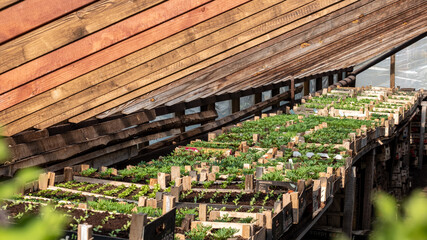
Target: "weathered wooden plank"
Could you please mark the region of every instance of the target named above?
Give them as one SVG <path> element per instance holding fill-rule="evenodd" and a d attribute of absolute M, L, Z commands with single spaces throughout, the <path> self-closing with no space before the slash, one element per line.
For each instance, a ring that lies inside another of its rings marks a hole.
<path fill-rule="evenodd" d="M 174 129 L 169 131 L 154 134 L 134 139 L 98 150 L 66 161 L 60 163 L 55 165 L 55 170 L 51 171 L 57 171 L 66 167 L 92 160 L 92 159 L 101 157 L 107 154 L 121 150 L 125 149 L 129 154 L 136 154 L 137 152 L 133 152 L 126 148 L 134 146 L 136 150 L 140 147 L 138 145 L 146 142 L 150 140 L 153 140 L 169 136 L 180 133 L 179 130 Z M 0 166 L 0 176 L 12 176 L 17 170 L 28 167 L 34 166 L 38 166 L 42 164 L 53 163 L 58 160 L 58 155 L 61 159 L 61 155 L 58 151 L 50 156 L 46 155 L 39 156 L 35 156 L 31 158 L 22 160 L 8 165 Z M 74 145 L 68 148 L 61 151 L 64 155 L 67 154 L 67 151 L 75 147 Z M 54 169 L 53 167 L 48 169 Z"/>
<path fill-rule="evenodd" d="M 220 15 L 208 21 L 192 27 L 169 38 L 147 47 L 127 57 L 109 64 L 99 69 L 102 73 L 95 71 L 91 72 L 72 81 L 66 83 L 50 91 L 38 95 L 29 100 L 5 110 L 0 113 L 0 122 L 4 125 L 51 104 L 53 99 L 57 101 L 97 84 L 126 70 L 132 68 L 181 46 L 192 41 L 196 38 L 200 38 L 223 27 L 228 25 L 234 19 L 238 20 L 246 17 L 256 11 L 263 8 L 263 3 L 251 2 L 247 4 Z M 144 32 L 144 37 L 148 39 L 157 39 L 156 34 L 167 34 L 168 29 L 181 29 L 189 26 L 188 24 L 195 24 L 215 16 L 224 11 L 245 1 L 243 0 L 237 2 L 222 4 L 221 2 L 211 3 L 209 8 L 204 8 L 193 10 L 191 14 L 181 16 L 181 20 L 186 22 L 182 27 L 180 21 L 174 21 L 158 26 L 153 30 Z M 154 67 L 158 64 L 163 64 L 161 59 L 149 65 L 143 65 L 142 70 L 148 66 Z M 177 56 L 171 54 L 170 58 L 175 61 Z M 270 0 L 272 2 L 266 5 L 268 6 L 280 0 Z M 181 55 L 185 53 L 182 49 Z M 139 44 L 133 42 L 130 44 Z"/>
<path fill-rule="evenodd" d="M 275 60 L 272 60 L 276 57 L 281 58 L 280 56 L 287 59 L 282 59 L 277 61 L 278 65 L 275 69 L 259 75 L 255 78 L 262 78 L 279 79 L 289 75 L 293 72 L 301 71 L 302 65 L 309 65 L 312 60 L 317 60 L 319 65 L 322 64 L 326 64 L 321 60 L 326 60 L 326 56 L 321 54 L 327 52 L 330 56 L 334 56 L 334 54 L 338 54 L 346 50 L 351 50 L 348 45 L 358 43 L 362 40 L 367 41 L 372 38 L 367 37 L 359 31 L 355 31 L 352 35 L 348 34 L 341 38 L 345 43 L 336 44 L 340 46 L 340 47 L 331 48 L 326 45 L 322 47 L 313 45 L 323 45 L 329 42 L 336 43 L 338 39 L 333 34 L 331 38 L 319 38 L 311 40 L 312 45 L 305 48 L 302 50 L 295 46 L 295 51 L 283 52 L 276 56 L 271 57 L 268 62 L 263 64 L 274 64 Z M 290 61 L 289 58 L 305 51 L 310 48 L 316 52 L 311 54 L 310 59 L 304 59 L 305 54 Z M 257 69 L 249 68 L 242 71 L 239 81 L 244 81 L 244 76 L 248 76 L 249 74 L 257 71 Z M 381 14 L 381 18 L 388 18 L 393 15 L 394 7 L 396 6 L 392 5 L 388 7 L 386 13 Z M 377 24 L 368 28 L 366 28 L 362 31 L 372 33 L 369 35 L 375 35 L 378 33 L 374 30 L 379 28 Z M 349 27 L 344 25 L 344 29 L 336 28 L 334 30 L 335 32 L 339 30 L 343 31 L 350 30 Z M 364 17 L 372 16 L 375 19 L 380 18 L 379 14 L 371 14 Z M 359 25 L 352 27 L 358 30 L 363 27 Z M 228 91 L 234 91 L 228 85 L 225 89 Z M 403 20 L 394 17 L 393 20 L 398 22 Z M 262 62 L 258 63 L 258 67 L 263 68 Z M 329 57 L 327 61 L 336 63 L 330 59 Z M 275 72 L 280 72 L 276 75 L 271 75 Z M 367 20 L 364 24 L 372 22 Z M 383 23 L 382 26 L 390 26 Z M 291 67 L 292 65 L 296 66 L 296 69 Z M 231 76 L 227 76 L 227 79 L 231 79 Z M 420 5 L 416 5 L 412 7 L 415 8 Z M 408 10 L 406 14 L 410 14 Z M 208 93 L 204 93 L 204 95 L 208 95 Z M 300 63 L 304 61 L 304 64 Z"/>
<path fill-rule="evenodd" d="M 292 31 L 287 34 L 280 36 L 265 43 L 259 45 L 247 51 L 234 56 L 201 71 L 179 80 L 175 83 L 165 86 L 160 89 L 156 90 L 149 94 L 141 97 L 135 100 L 128 107 L 126 104 L 118 108 L 119 111 L 125 108 L 124 113 L 130 113 L 141 108 L 152 108 L 167 102 L 168 105 L 172 105 L 185 100 L 190 101 L 194 99 L 193 95 L 201 96 L 203 95 L 198 88 L 205 86 L 207 88 L 218 88 L 214 85 L 218 79 L 234 72 L 246 64 L 252 63 L 261 58 L 247 57 L 251 54 L 263 49 L 264 53 L 262 57 L 266 58 L 270 56 L 274 53 L 274 50 L 268 51 L 266 48 L 280 41 L 286 40 L 286 44 L 292 45 L 288 38 L 294 34 Z M 320 20 L 318 20 L 303 26 L 303 31 L 313 29 L 318 29 L 314 27 L 319 23 Z M 268 33 L 268 37 L 272 38 L 276 35 L 276 31 Z M 272 47 L 271 49 L 278 49 L 285 48 L 289 45 Z M 150 99 L 155 96 L 158 101 L 150 102 L 145 99 Z M 292 24 L 305 24 L 306 22 L 297 21 Z M 212 85 L 206 86 L 208 83 L 213 83 Z M 334 22 L 332 20 L 330 24 L 331 26 Z M 346 11 L 354 10 L 352 8 Z M 316 16 L 311 15 L 314 19 Z M 323 18 L 321 21 L 325 21 Z"/>
<path fill-rule="evenodd" d="M 158 132 L 175 128 L 185 126 L 201 123 L 210 120 L 214 119 L 218 116 L 215 111 L 208 111 L 186 115 L 144 124 L 143 123 L 150 120 L 146 117 L 136 121 L 127 121 L 134 120 L 135 116 L 125 118 L 125 120 L 119 119 L 109 121 L 89 127 L 51 136 L 40 140 L 29 143 L 19 144 L 9 148 L 12 154 L 12 160 L 16 160 L 66 147 L 67 145 L 80 144 L 82 147 L 75 147 L 76 150 L 81 151 L 100 145 L 106 145 L 110 142 L 129 138 L 133 136 L 150 133 Z M 68 154 L 74 155 L 76 152 L 69 150 L 66 155 L 60 155 L 66 159 Z"/>
<path fill-rule="evenodd" d="M 139 0 L 133 1 L 103 0 L 86 7 L 43 26 L 31 32 L 6 43 L 0 46 L 0 52 L 2 52 L 2 58 L 0 58 L 0 73 L 2 73 L 53 50 L 83 37 L 145 9 L 159 3 L 159 0 Z"/>
<path fill-rule="evenodd" d="M 224 39 L 246 29 L 247 29 L 254 25 L 258 24 L 259 18 L 265 22 L 265 18 L 270 19 L 274 17 L 280 13 L 278 11 L 275 15 L 273 10 L 261 14 L 257 14 L 252 18 L 233 24 L 233 28 L 226 28 L 212 34 L 207 38 L 202 39 L 191 45 L 182 49 L 182 51 L 178 54 L 181 56 L 192 52 L 193 51 L 198 51 Z M 191 58 L 187 58 L 187 63 L 179 62 L 173 65 L 174 67 L 170 66 L 164 70 L 167 72 L 156 73 L 146 77 L 150 79 L 157 79 L 172 73 L 178 69 L 175 68 L 182 69 L 187 65 L 191 65 L 200 60 L 201 57 L 193 56 Z M 133 79 L 137 78 L 143 73 L 148 74 L 154 69 L 146 68 L 136 68 L 117 78 L 115 85 L 120 85 L 124 83 L 122 79 L 126 79 L 128 83 Z M 107 94 L 115 95 L 119 95 L 139 86 L 143 82 L 139 81 L 132 82 L 134 83 L 135 87 L 130 84 L 123 88 L 113 91 L 109 90 Z M 74 116 L 76 112 L 83 111 L 88 108 L 87 104 L 78 108 L 73 109 L 71 113 L 66 112 L 64 115 Z M 166 63 L 163 59 L 158 59 L 158 62 L 148 63 L 152 66 L 158 68 Z M 207 56 L 212 55 L 212 48 L 199 53 L 199 56 Z M 281 5 L 283 9 L 291 9 L 297 6 L 296 4 L 287 3 L 285 7 L 284 3 Z M 224 43 L 220 46 L 216 46 L 216 51 L 221 52 L 230 44 Z M 115 97 L 107 96 L 105 94 L 95 100 L 101 101 L 101 102 Z M 101 85 L 95 86 L 100 90 L 94 91 L 99 93 L 102 89 L 107 90 Z M 89 103 L 93 106 L 99 105 L 98 102 L 93 101 Z M 89 96 L 82 91 L 81 96 Z M 179 53 L 172 52 L 168 55 L 174 55 Z M 106 82 L 105 85 L 109 85 L 111 84 Z M 126 91 L 122 91 L 125 89 L 129 89 Z M 164 58 L 168 59 L 166 55 Z M 89 89 L 86 91 L 93 91 Z M 81 97 L 78 98 L 82 100 Z"/>
<path fill-rule="evenodd" d="M 21 0 L 0 0 L 0 10 L 7 7 L 12 5 L 13 4 L 18 2 Z"/>
<path fill-rule="evenodd" d="M 91 3 L 95 0 L 82 0 L 66 1 L 66 2 L 59 0 L 26 0 L 4 10 L 0 12 L 0 22 L 2 23 L 0 26 L 0 44 L 21 34 L 33 29 L 57 18 L 72 11 Z"/>
<path fill-rule="evenodd" d="M 40 57 L 19 67 L 0 75 L 0 81 L 6 83 L 0 87 L 0 93 L 3 93 L 23 84 L 25 85 L 6 93 L 0 97 L 0 102 L 3 102 L 0 110 L 4 109 L 38 94 L 53 88 L 63 83 L 126 55 L 148 44 L 138 40 L 139 45 L 129 45 L 130 47 L 121 49 L 121 51 L 105 52 L 97 52 L 116 43 L 124 40 L 161 23 L 184 13 L 209 1 L 210 0 L 185 1 L 173 0 L 161 4 L 133 16 L 79 40 L 71 43 L 61 48 Z M 108 57 L 98 57 L 103 61 L 93 61 L 94 57 L 92 56 L 87 59 L 82 59 L 80 63 L 73 64 L 65 67 L 63 67 L 93 53 L 98 54 Z M 53 71 L 59 68 L 62 68 L 49 75 L 36 79 L 37 78 Z M 67 72 L 67 77 L 57 77 L 62 75 Z M 169 31 L 168 34 L 173 35 L 175 31 Z M 149 39 L 150 43 L 157 39 Z M 126 41 L 119 44 L 127 45 Z M 5 81 L 8 79 L 14 79 L 14 81 Z M 36 81 L 28 82 L 34 79 Z"/>
<path fill-rule="evenodd" d="M 237 73 L 240 75 L 231 75 L 224 77 L 221 81 L 224 91 L 231 92 L 236 90 L 231 88 L 223 81 L 230 79 L 230 82 L 234 82 L 238 81 L 240 85 L 245 85 L 240 83 L 246 78 L 254 79 L 254 75 L 256 75 L 260 71 L 257 69 L 252 69 L 250 70 L 244 70 L 243 72 Z M 315 36 L 319 36 L 314 33 L 321 33 L 322 30 L 328 32 L 339 26 L 343 26 L 343 21 L 345 20 L 350 21 L 350 19 L 346 19 L 344 14 L 344 16 L 334 20 L 328 23 L 325 28 L 317 27 L 309 31 L 307 35 L 303 38 L 308 42 L 309 37 Z M 215 81 L 212 85 L 205 87 L 206 92 L 194 92 L 194 89 L 191 93 L 192 97 L 184 96 L 185 98 L 190 100 L 197 97 L 209 95 L 212 90 L 218 88 L 214 86 L 216 83 Z M 286 66 L 288 69 L 290 64 L 289 57 L 297 55 L 301 52 L 299 44 L 290 51 L 286 52 L 282 52 L 283 57 L 284 55 L 288 59 L 281 61 L 286 63 Z M 270 58 L 269 58 L 261 64 L 258 64 L 260 70 L 264 70 L 266 65 L 270 65 Z M 369 5 L 359 10 L 361 13 L 374 8 Z M 288 39 L 286 42 L 282 42 L 282 45 L 292 46 L 293 42 Z M 301 39 L 297 35 L 293 38 L 296 39 L 295 43 L 301 43 Z M 265 49 L 266 56 L 270 57 L 274 52 L 269 52 Z M 319 35 L 321 37 L 317 37 L 319 42 L 326 37 L 323 35 Z M 247 61 L 251 61 L 252 58 L 248 57 L 243 60 Z M 336 34 L 338 32 L 334 32 L 330 35 L 335 36 L 333 35 L 340 36 Z M 286 49 L 286 47 L 284 46 L 282 47 L 276 49 Z M 299 59 L 298 64 L 302 66 L 300 59 Z M 376 6 L 377 8 L 382 5 L 377 4 Z M 198 86 L 203 85 L 203 83 L 195 85 Z M 222 92 L 216 92 L 216 94 L 220 94 Z M 316 42 L 315 39 L 311 42 Z M 223 68 L 221 73 L 224 73 Z M 289 70 L 287 73 L 289 74 Z"/>
<path fill-rule="evenodd" d="M 103 96 L 92 101 L 84 107 L 86 109 L 93 106 L 98 106 L 94 108 L 70 119 L 71 122 L 79 122 L 104 111 L 121 104 L 141 95 L 158 88 L 173 81 L 192 73 L 202 68 L 204 68 L 238 52 L 242 51 L 243 49 L 237 51 L 229 48 L 237 46 L 247 39 L 259 36 L 266 32 L 267 29 L 270 30 L 274 29 L 291 22 L 298 18 L 334 3 L 337 0 L 321 0 L 303 6 L 294 12 L 287 13 L 276 19 L 274 19 L 272 23 L 267 23 L 254 28 L 247 32 L 242 33 L 243 35 L 236 38 L 232 38 L 215 46 L 213 48 L 197 54 L 186 60 L 187 64 L 182 61 L 174 65 L 180 66 L 182 65 L 191 67 L 189 67 L 166 77 L 167 73 L 151 74 L 146 77 L 152 81 L 155 79 L 164 78 L 149 85 L 148 86 L 146 81 L 136 81 L 129 84 L 124 88 L 119 88 L 108 93 L 109 96 L 103 95 Z M 118 98 L 101 105 L 104 102 L 117 96 Z M 129 89 L 135 90 L 127 95 L 121 95 L 130 91 Z M 221 53 L 213 58 L 209 58 L 213 54 L 217 54 Z M 222 52 L 226 49 L 230 49 L 225 53 Z M 205 61 L 201 62 L 199 61 L 206 59 Z"/>

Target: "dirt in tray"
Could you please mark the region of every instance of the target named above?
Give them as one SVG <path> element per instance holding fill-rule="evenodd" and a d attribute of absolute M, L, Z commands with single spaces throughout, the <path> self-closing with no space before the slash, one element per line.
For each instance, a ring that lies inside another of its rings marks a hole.
<path fill-rule="evenodd" d="M 211 198 L 213 203 L 221 204 L 231 204 L 235 205 L 237 203 L 233 202 L 240 193 L 230 193 L 208 192 L 200 199 L 200 192 L 193 192 L 184 198 L 179 201 L 182 202 L 190 202 L 194 203 L 195 196 L 197 199 L 197 203 L 211 203 Z M 263 205 L 264 200 L 268 194 L 264 193 L 257 193 L 258 195 L 256 198 L 255 203 L 252 204 L 255 206 L 274 206 L 274 202 L 276 201 L 279 196 L 278 194 L 274 194 L 267 199 Z M 242 195 L 237 204 L 240 205 L 251 205 L 250 202 L 255 195 L 254 193 L 246 193 Z M 225 199 L 226 195 L 228 195 L 228 199 Z"/>
<path fill-rule="evenodd" d="M 74 193 L 66 191 L 58 190 L 43 190 L 39 191 L 31 193 L 31 196 L 41 197 L 46 198 L 57 199 L 61 200 L 78 201 L 86 201 L 86 198 L 80 194 L 78 193 Z"/>
<path fill-rule="evenodd" d="M 96 178 L 105 180 L 116 181 L 127 182 L 132 183 L 147 184 L 147 182 L 150 178 L 149 177 L 145 177 L 142 179 L 138 181 L 133 177 L 129 177 L 111 176 L 101 176 L 99 172 L 95 172 L 89 176 L 83 176 L 81 177 L 85 177 Z M 80 176 L 81 176 L 79 173 L 75 173 L 75 175 Z"/>
<path fill-rule="evenodd" d="M 224 188 L 223 188 L 221 184 L 212 184 L 208 189 L 237 189 L 242 190 L 238 184 L 232 184 L 228 185 Z M 197 187 L 202 188 L 203 188 L 203 185 L 201 185 Z"/>
<path fill-rule="evenodd" d="M 117 229 L 122 229 L 131 219 L 128 215 L 122 214 L 111 214 L 107 212 L 102 212 L 86 211 L 78 209 L 72 209 L 64 207 L 57 207 L 55 211 L 60 211 L 69 216 L 68 218 L 68 222 L 66 226 L 66 230 L 76 230 L 77 220 L 82 221 L 79 223 L 88 223 L 94 227 L 94 233 L 109 236 L 114 230 L 114 233 L 117 237 L 128 238 L 129 234 L 130 227 L 126 230 L 117 231 Z M 36 203 L 28 204 L 30 203 L 20 203 L 16 204 L 9 202 L 3 203 L 8 205 L 6 210 L 8 215 L 12 217 L 11 221 L 17 222 L 21 219 L 25 219 L 27 216 L 39 214 L 40 205 Z"/>

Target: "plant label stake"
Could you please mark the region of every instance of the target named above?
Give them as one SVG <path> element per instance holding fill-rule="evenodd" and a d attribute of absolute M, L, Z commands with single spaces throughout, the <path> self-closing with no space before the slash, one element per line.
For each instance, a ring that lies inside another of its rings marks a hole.
<path fill-rule="evenodd" d="M 177 202 L 179 201 L 179 197 L 182 190 L 182 185 L 180 186 L 172 186 L 171 189 L 171 195 L 175 197 L 175 201 Z"/>
<path fill-rule="evenodd" d="M 171 169 L 171 180 L 174 181 L 178 178 L 180 178 L 181 174 L 180 173 L 180 167 L 178 166 L 172 166 Z"/>
<path fill-rule="evenodd" d="M 245 191 L 253 191 L 254 189 L 253 185 L 254 177 L 252 174 L 250 175 L 245 175 Z"/>
<path fill-rule="evenodd" d="M 191 190 L 191 180 L 192 180 L 190 176 L 187 176 L 183 177 L 183 191 L 186 191 Z"/>
<path fill-rule="evenodd" d="M 83 224 L 79 224 L 78 227 L 78 240 L 92 240 L 92 225 L 89 225 L 85 223 Z"/>
<path fill-rule="evenodd" d="M 256 167 L 256 179 L 259 180 L 261 179 L 264 172 L 264 167 Z"/>
<path fill-rule="evenodd" d="M 39 181 L 38 179 L 39 189 L 42 190 L 46 190 L 48 186 L 48 175 L 47 173 L 43 173 L 39 175 Z"/>
<path fill-rule="evenodd" d="M 143 207 L 147 206 L 147 197 L 145 196 L 140 196 L 138 200 L 138 205 L 139 207 Z"/>
<path fill-rule="evenodd" d="M 207 221 L 207 204 L 199 204 L 199 220 L 202 221 Z"/>
<path fill-rule="evenodd" d="M 51 187 L 49 186 L 54 186 L 55 180 L 55 173 L 53 172 L 48 172 L 48 186 Z"/>
<path fill-rule="evenodd" d="M 175 207 L 176 200 L 175 196 L 164 195 L 163 198 L 163 202 L 162 211 L 163 215 L 164 215 Z"/>

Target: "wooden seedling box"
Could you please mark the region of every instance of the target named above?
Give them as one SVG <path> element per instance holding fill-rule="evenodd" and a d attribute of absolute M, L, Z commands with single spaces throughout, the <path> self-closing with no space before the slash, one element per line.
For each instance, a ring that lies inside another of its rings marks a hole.
<path fill-rule="evenodd" d="M 280 239 L 280 238 L 285 232 L 289 230 L 289 229 L 293 224 L 293 212 L 292 205 L 293 204 L 289 203 L 281 209 L 281 211 L 275 214 L 272 219 L 272 239 Z"/>
<path fill-rule="evenodd" d="M 232 236 L 241 236 L 246 239 L 256 239 L 258 240 L 265 239 L 265 235 L 263 239 L 261 234 L 266 232 L 264 231 L 260 232 L 260 231 L 256 232 L 255 234 L 254 229 L 255 224 L 245 223 L 223 222 L 200 221 L 193 221 L 191 224 L 191 229 L 196 228 L 197 225 L 210 226 L 214 229 L 227 228 L 231 228 L 229 227 L 239 230 Z"/>

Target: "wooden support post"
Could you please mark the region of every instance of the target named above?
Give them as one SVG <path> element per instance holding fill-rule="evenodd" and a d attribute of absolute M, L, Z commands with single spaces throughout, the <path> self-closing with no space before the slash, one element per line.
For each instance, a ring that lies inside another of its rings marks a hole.
<path fill-rule="evenodd" d="M 420 141 L 419 150 L 418 155 L 419 153 L 418 160 L 418 165 L 419 169 L 422 169 L 423 164 L 424 152 L 424 142 L 425 126 L 427 110 L 427 101 L 423 101 L 421 104 L 422 108 L 421 114 L 420 133 Z"/>
<path fill-rule="evenodd" d="M 254 96 L 254 103 L 256 104 L 262 102 L 262 92 L 258 92 L 260 93 L 255 93 Z M 255 113 L 254 115 L 258 116 L 261 115 L 262 110 L 259 110 L 261 111 Z"/>
<path fill-rule="evenodd" d="M 183 111 L 179 111 L 175 112 L 175 117 L 180 117 L 185 115 L 185 110 L 181 110 Z M 183 131 L 184 133 L 185 131 L 185 127 L 184 125 L 179 128 L 182 134 Z"/>
<path fill-rule="evenodd" d="M 339 70 L 337 74 L 337 82 L 341 81 L 343 79 L 342 76 L 342 70 Z"/>
<path fill-rule="evenodd" d="M 275 215 L 281 211 L 282 207 L 282 201 L 278 200 L 279 201 L 274 202 L 274 208 L 273 206 L 274 212 Z"/>
<path fill-rule="evenodd" d="M 291 96 L 290 99 L 290 106 L 292 109 L 295 104 L 295 80 L 293 76 L 291 77 L 290 86 L 290 92 Z"/>
<path fill-rule="evenodd" d="M 72 181 L 73 179 L 73 168 L 69 167 L 65 167 L 64 170 L 64 182 Z"/>
<path fill-rule="evenodd" d="M 183 221 L 181 225 L 181 227 L 185 232 L 190 231 L 191 227 L 191 222 L 195 221 L 195 215 L 193 214 L 186 214 Z"/>
<path fill-rule="evenodd" d="M 331 74 L 329 75 L 328 76 L 328 86 L 330 86 L 334 84 L 334 76 L 335 75 Z"/>
<path fill-rule="evenodd" d="M 304 96 L 308 96 L 310 92 L 310 79 L 306 78 L 308 79 L 304 79 L 303 86 Z"/>
<path fill-rule="evenodd" d="M 343 232 L 350 238 L 348 239 L 352 239 L 353 220 L 354 210 L 355 197 L 356 183 L 356 167 L 352 167 L 348 173 L 348 176 L 346 177 L 347 183 L 346 181 L 345 192 L 344 212 L 343 215 Z"/>
<path fill-rule="evenodd" d="M 371 200 L 373 185 L 373 178 L 375 170 L 374 171 L 375 163 L 375 155 L 376 153 L 375 148 L 371 151 L 371 154 L 366 156 L 365 180 L 364 185 L 364 191 L 363 206 L 362 229 L 365 230 L 369 230 L 371 225 L 372 203 L 372 198 Z"/>
<path fill-rule="evenodd" d="M 390 88 L 395 88 L 395 54 L 394 54 L 390 56 Z"/>
<path fill-rule="evenodd" d="M 78 240 L 92 240 L 92 234 L 93 230 L 91 229 L 93 228 L 92 225 L 89 225 L 85 223 L 83 224 L 79 224 L 78 227 Z"/>
<path fill-rule="evenodd" d="M 271 97 L 273 97 L 280 94 L 280 88 L 273 88 L 271 91 Z M 272 105 L 272 108 L 279 108 L 280 106 L 280 102 L 276 103 L 278 104 Z"/>
<path fill-rule="evenodd" d="M 139 240 L 143 239 L 143 233 L 144 227 L 148 222 L 147 215 L 145 214 L 132 214 L 131 223 L 130 229 L 129 240 Z"/>
<path fill-rule="evenodd" d="M 318 77 L 317 79 L 316 77 L 316 91 L 322 90 L 323 86 L 323 79 L 322 77 Z"/>
<path fill-rule="evenodd" d="M 232 98 L 232 113 L 234 113 L 240 111 L 240 97 L 234 97 L 236 98 Z"/>

